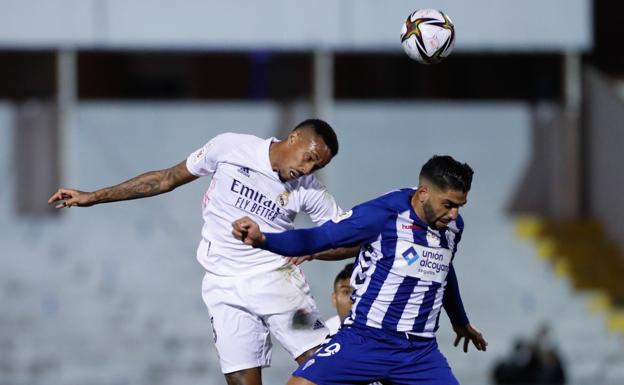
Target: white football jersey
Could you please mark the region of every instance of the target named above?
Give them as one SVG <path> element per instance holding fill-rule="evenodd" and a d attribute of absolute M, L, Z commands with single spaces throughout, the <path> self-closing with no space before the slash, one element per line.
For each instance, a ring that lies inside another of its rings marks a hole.
<path fill-rule="evenodd" d="M 324 185 L 313 175 L 307 175 L 290 182 L 282 182 L 271 166 L 269 156 L 270 144 L 279 141 L 275 138 L 263 139 L 250 135 L 226 133 L 215 137 L 187 158 L 186 165 L 189 171 L 196 176 L 212 175 L 212 180 L 203 198 L 202 205 L 204 222 L 201 241 L 197 251 L 197 259 L 207 271 L 217 275 L 228 276 L 236 276 L 259 273 L 274 270 L 284 265 L 286 261 L 283 257 L 266 250 L 249 247 L 233 237 L 231 222 L 246 215 L 257 222 L 262 232 L 280 232 L 294 228 L 293 222 L 297 213 L 302 211 L 308 214 L 313 222 L 321 224 L 341 213 L 341 211 L 332 195 L 328 193 Z"/>

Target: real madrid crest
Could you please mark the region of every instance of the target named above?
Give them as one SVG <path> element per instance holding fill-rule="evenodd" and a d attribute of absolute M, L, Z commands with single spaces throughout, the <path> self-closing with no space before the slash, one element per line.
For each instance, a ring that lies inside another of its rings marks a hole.
<path fill-rule="evenodd" d="M 440 235 L 438 231 L 436 230 L 428 229 L 427 232 L 426 236 L 427 242 L 430 247 L 440 247 Z"/>
<path fill-rule="evenodd" d="M 285 207 L 288 203 L 289 195 L 289 191 L 285 190 L 285 191 L 278 195 L 276 199 L 276 203 L 282 207 Z"/>

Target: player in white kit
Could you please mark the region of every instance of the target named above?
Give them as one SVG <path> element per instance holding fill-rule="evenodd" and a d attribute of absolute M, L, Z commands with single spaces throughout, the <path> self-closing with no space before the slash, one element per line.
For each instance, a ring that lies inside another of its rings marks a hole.
<path fill-rule="evenodd" d="M 328 164 L 338 151 L 338 141 L 332 128 L 323 120 L 311 119 L 300 123 L 282 142 L 274 138 L 263 139 L 250 135 L 227 133 L 216 136 L 182 162 L 168 169 L 145 173 L 118 185 L 90 192 L 61 188 L 48 200 L 59 208 L 77 206 L 85 207 L 101 203 L 148 197 L 170 191 L 201 176 L 212 175 L 212 180 L 202 201 L 204 222 L 201 239 L 197 252 L 197 259 L 206 271 L 202 287 L 202 295 L 211 315 L 214 337 L 222 369 L 228 384 L 261 385 L 261 367 L 270 366 L 271 352 L 270 332 L 299 363 L 304 362 L 323 341 L 328 332 L 322 320 L 307 283 L 298 266 L 288 263 L 286 258 L 268 251 L 250 247 L 235 239 L 231 233 L 231 222 L 244 215 L 254 218 L 264 232 L 280 232 L 294 228 L 293 222 L 297 213 L 303 211 L 318 225 L 342 213 L 334 199 L 312 173 Z M 345 249 L 345 253 L 356 254 L 356 250 Z"/>

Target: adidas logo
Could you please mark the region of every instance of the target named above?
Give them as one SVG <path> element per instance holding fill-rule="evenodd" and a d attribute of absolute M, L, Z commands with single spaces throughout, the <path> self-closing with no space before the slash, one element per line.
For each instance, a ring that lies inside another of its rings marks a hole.
<path fill-rule="evenodd" d="M 314 324 L 313 326 L 313 330 L 316 330 L 324 328 L 325 326 L 323 322 L 317 319 Z"/>
<path fill-rule="evenodd" d="M 240 167 L 237 171 L 247 177 L 250 177 L 250 172 L 249 168 L 245 167 Z"/>

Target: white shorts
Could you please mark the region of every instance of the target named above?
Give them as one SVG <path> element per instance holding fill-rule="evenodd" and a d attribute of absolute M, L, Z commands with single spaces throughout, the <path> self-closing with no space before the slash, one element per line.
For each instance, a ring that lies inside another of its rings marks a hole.
<path fill-rule="evenodd" d="M 223 374 L 256 367 L 266 367 L 270 365 L 272 344 L 270 334 L 274 336 L 287 351 L 295 358 L 321 344 L 328 333 L 302 272 L 298 267 L 286 266 L 272 272 L 236 277 L 224 277 L 206 273 L 202 284 L 202 296 L 211 316 L 213 335 Z"/>

